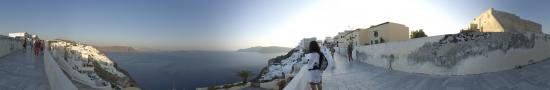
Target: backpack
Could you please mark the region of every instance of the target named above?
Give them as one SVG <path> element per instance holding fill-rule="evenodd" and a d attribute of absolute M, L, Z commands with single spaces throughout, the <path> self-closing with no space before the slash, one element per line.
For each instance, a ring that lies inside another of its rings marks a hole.
<path fill-rule="evenodd" d="M 315 63 L 315 67 L 314 65 L 313 68 L 309 70 L 318 70 L 323 71 L 327 68 L 328 64 L 326 59 L 322 53 L 318 53 L 319 55 L 319 61 L 318 62 L 320 63 L 316 64 Z"/>
<path fill-rule="evenodd" d="M 319 68 L 322 72 L 323 71 L 327 68 L 328 64 L 327 60 L 324 55 L 323 53 L 318 53 L 319 55 L 319 63 L 321 64 L 318 64 L 318 67 L 321 67 Z"/>

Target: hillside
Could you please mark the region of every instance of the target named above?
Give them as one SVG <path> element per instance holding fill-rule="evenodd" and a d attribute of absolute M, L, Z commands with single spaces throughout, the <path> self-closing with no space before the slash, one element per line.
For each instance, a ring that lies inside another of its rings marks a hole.
<path fill-rule="evenodd" d="M 257 47 L 252 47 L 244 49 L 240 49 L 236 51 L 241 52 L 251 52 L 266 53 L 284 53 L 290 51 L 292 48 L 283 47 L 275 46 L 264 47 L 260 46 L 255 46 Z"/>
<path fill-rule="evenodd" d="M 54 59 L 59 65 L 59 66 L 71 80 L 80 89 L 88 90 L 86 89 L 105 90 L 118 89 L 138 87 L 134 79 L 124 70 L 117 66 L 117 63 L 109 59 L 105 54 L 101 52 L 97 49 L 90 45 L 88 45 L 66 40 L 54 40 L 47 43 L 51 46 L 50 51 Z"/>
<path fill-rule="evenodd" d="M 132 47 L 128 46 L 96 46 L 94 47 L 103 52 L 136 52 L 137 50 Z"/>

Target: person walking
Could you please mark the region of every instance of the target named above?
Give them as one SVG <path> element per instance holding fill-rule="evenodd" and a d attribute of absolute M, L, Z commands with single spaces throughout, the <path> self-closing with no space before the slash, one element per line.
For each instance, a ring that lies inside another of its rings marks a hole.
<path fill-rule="evenodd" d="M 348 56 L 348 60 L 351 62 L 353 60 L 352 55 L 353 49 L 353 45 L 350 43 L 348 46 L 347 50 Z"/>
<path fill-rule="evenodd" d="M 333 45 L 331 48 L 330 46 L 330 50 L 332 58 L 333 60 L 334 58 L 334 56 L 335 50 Z"/>
<path fill-rule="evenodd" d="M 25 39 L 24 37 L 23 44 L 24 45 L 22 45 L 24 49 L 26 49 L 27 43 L 26 37 Z"/>
<path fill-rule="evenodd" d="M 31 43 L 30 42 L 31 49 L 33 49 L 34 51 L 35 45 L 34 43 L 36 43 L 36 39 L 32 38 L 30 39 Z"/>
<path fill-rule="evenodd" d="M 41 53 L 41 49 L 42 45 L 40 41 L 41 40 L 38 40 L 34 42 L 34 49 L 33 47 L 35 55 L 36 56 L 37 56 Z"/>
<path fill-rule="evenodd" d="M 45 46 L 45 41 L 44 40 L 40 40 L 40 49 L 41 53 L 43 53 Z"/>
<path fill-rule="evenodd" d="M 35 42 L 33 41 L 32 47 L 35 47 L 30 49 L 34 50 L 33 51 L 36 57 L 38 54 L 38 42 Z"/>
<path fill-rule="evenodd" d="M 311 89 L 312 90 L 322 90 L 321 81 L 321 72 L 322 62 L 324 58 L 324 57 L 317 42 L 316 41 L 312 41 L 309 45 L 309 51 L 311 51 L 307 54 L 308 62 L 309 69 L 311 77 L 309 82 Z"/>

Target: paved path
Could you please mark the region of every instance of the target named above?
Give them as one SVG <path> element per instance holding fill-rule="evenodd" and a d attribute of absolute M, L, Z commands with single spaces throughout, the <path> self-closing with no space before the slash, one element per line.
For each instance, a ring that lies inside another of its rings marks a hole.
<path fill-rule="evenodd" d="M 49 89 L 47 78 L 44 71 L 44 65 L 42 56 L 34 56 L 34 55 L 30 48 L 25 51 L 17 51 L 3 57 L 0 57 L 0 90 L 45 90 Z"/>
<path fill-rule="evenodd" d="M 363 63 L 355 62 L 349 63 L 344 56 L 335 54 L 335 69 L 329 71 L 325 71 L 323 75 L 323 90 L 550 90 L 550 58 L 540 63 L 528 66 L 521 69 L 516 69 L 484 74 L 455 76 L 445 76 L 411 73 L 396 71 L 389 71 L 383 68 L 370 65 Z"/>

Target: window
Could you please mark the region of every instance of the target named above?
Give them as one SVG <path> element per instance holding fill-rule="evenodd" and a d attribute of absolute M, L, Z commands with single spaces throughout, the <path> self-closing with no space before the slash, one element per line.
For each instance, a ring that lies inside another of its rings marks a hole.
<path fill-rule="evenodd" d="M 376 31 L 374 31 L 374 37 L 378 37 L 378 32 Z"/>
<path fill-rule="evenodd" d="M 480 27 L 480 31 L 483 32 L 483 27 Z"/>

